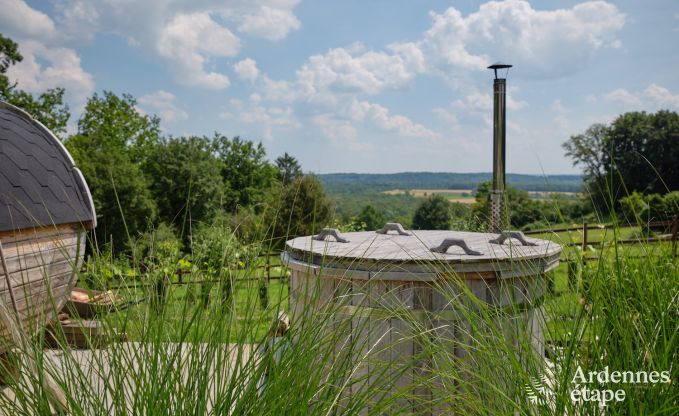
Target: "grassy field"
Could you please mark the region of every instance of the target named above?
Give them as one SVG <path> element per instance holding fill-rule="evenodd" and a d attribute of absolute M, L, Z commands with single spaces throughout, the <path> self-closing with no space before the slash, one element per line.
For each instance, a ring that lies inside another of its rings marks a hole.
<path fill-rule="evenodd" d="M 107 331 L 126 332 L 129 342 L 111 344 L 106 351 L 106 366 L 93 363 L 84 368 L 65 344 L 60 356 L 68 371 L 64 372 L 44 359 L 41 339 L 25 347 L 23 353 L 34 356 L 39 371 L 25 370 L 12 390 L 17 396 L 0 395 L 0 408 L 3 414 L 45 414 L 53 401 L 38 375 L 48 371 L 65 392 L 72 414 L 159 414 L 336 415 L 379 414 L 421 414 L 435 408 L 459 414 L 539 414 L 674 415 L 679 409 L 679 392 L 674 384 L 656 384 L 643 387 L 618 383 L 611 387 L 624 390 L 626 401 L 609 403 L 605 409 L 595 403 L 571 401 L 572 378 L 578 368 L 587 370 L 669 371 L 673 383 L 679 376 L 679 316 L 678 259 L 672 255 L 670 243 L 617 246 L 614 236 L 625 238 L 640 233 L 640 229 L 591 230 L 590 239 L 611 242 L 601 249 L 565 247 L 560 267 L 546 276 L 554 285 L 541 307 L 547 352 L 552 367 L 550 396 L 544 401 L 530 402 L 525 386 L 544 373 L 545 362 L 533 352 L 529 337 L 505 338 L 501 324 L 522 310 L 500 310 L 464 300 L 473 295 L 464 283 L 452 275 L 440 292 L 453 303 L 470 336 L 461 338 L 457 331 L 440 332 L 442 321 L 430 322 L 408 310 L 384 306 L 390 317 L 374 317 L 375 326 L 364 316 L 337 312 L 348 298 L 339 298 L 329 305 L 310 300 L 303 315 L 295 320 L 288 340 L 292 346 L 273 367 L 261 365 L 270 338 L 266 335 L 279 311 L 288 309 L 287 271 L 272 257 L 272 275 L 283 277 L 268 284 L 268 305 L 261 304 L 265 258 L 243 260 L 240 267 L 226 269 L 218 282 L 205 286 L 205 273 L 195 268 L 182 278 L 186 284 L 171 284 L 161 303 L 157 298 L 158 274 L 123 271 L 101 283 L 116 285 L 121 296 L 142 302 L 102 318 Z M 377 359 L 402 339 L 392 335 L 389 342 L 380 343 L 379 319 L 400 319 L 405 325 L 403 334 L 416 343 L 418 353 L 413 356 L 395 356 L 385 361 Z M 580 240 L 578 231 L 542 235 L 562 243 Z M 411 384 L 398 384 L 403 371 L 412 375 Z M 464 348 L 474 359 L 461 359 L 455 351 Z M 420 360 L 427 358 L 430 366 L 423 372 Z M 168 352 L 168 345 L 180 345 L 179 352 Z M 365 336 L 346 338 L 350 330 Z M 109 260 L 95 256 L 90 261 L 105 263 Z M 266 389 L 258 387 L 267 373 Z M 432 396 L 418 394 L 424 387 Z M 91 383 L 93 371 L 100 382 Z M 245 349 L 263 353 L 244 354 Z M 595 383 L 590 387 L 609 388 Z M 201 301 L 208 292 L 209 302 Z"/>
<path fill-rule="evenodd" d="M 384 194 L 389 195 L 402 195 L 409 194 L 417 198 L 426 197 L 435 194 L 443 196 L 451 202 L 466 204 L 473 204 L 475 201 L 475 191 L 472 189 L 435 189 L 395 189 L 381 192 Z M 580 193 L 574 192 L 553 192 L 529 191 L 528 194 L 531 199 L 549 200 L 551 196 L 556 194 L 569 199 L 576 199 Z"/>

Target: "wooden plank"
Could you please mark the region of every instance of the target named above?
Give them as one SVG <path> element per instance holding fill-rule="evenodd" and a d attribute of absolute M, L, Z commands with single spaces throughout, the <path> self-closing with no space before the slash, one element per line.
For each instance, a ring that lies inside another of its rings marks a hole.
<path fill-rule="evenodd" d="M 368 360 L 366 356 L 370 346 L 370 333 L 369 318 L 359 316 L 353 316 L 351 320 L 352 332 L 352 350 L 354 373 L 351 389 L 352 396 L 357 395 L 359 391 L 364 390 L 368 383 L 369 369 Z M 358 280 L 354 280 L 352 283 L 351 305 L 358 307 L 367 306 L 367 294 L 370 281 Z M 358 413 L 364 415 L 368 414 L 368 408 L 367 406 Z"/>
<path fill-rule="evenodd" d="M 50 264 L 46 266 L 35 267 L 31 269 L 23 270 L 9 274 L 10 280 L 16 292 L 18 288 L 36 281 L 49 280 L 52 274 L 58 274 L 69 271 L 73 272 L 74 268 L 74 264 L 69 260 L 63 260 L 58 262 Z M 4 278 L 0 280 L 0 293 L 7 291 L 7 283 Z"/>
<path fill-rule="evenodd" d="M 65 247 L 77 245 L 78 241 L 79 235 L 74 232 L 72 233 L 64 234 L 41 239 L 22 241 L 18 243 L 8 243 L 3 240 L 3 247 L 6 260 L 12 259 L 29 254 L 45 252 L 63 247 Z M 85 239 L 81 237 L 81 245 L 85 245 Z"/>
<path fill-rule="evenodd" d="M 369 347 L 371 351 L 368 355 L 369 386 L 378 386 L 381 393 L 388 391 L 390 386 L 383 383 L 389 380 L 392 375 L 390 369 L 390 353 L 389 348 L 391 329 L 390 320 L 382 317 L 372 316 L 368 318 L 369 320 Z M 378 280 L 374 281 L 370 281 L 368 287 L 369 288 L 367 302 L 368 307 L 379 309 L 384 309 L 388 291 L 390 287 L 386 282 Z M 369 409 L 374 408 L 370 404 Z"/>
<path fill-rule="evenodd" d="M 8 272 L 11 274 L 24 270 L 31 269 L 38 267 L 43 267 L 53 263 L 55 258 L 67 259 L 75 262 L 75 260 L 78 254 L 78 245 L 72 245 L 67 247 L 48 250 L 44 252 L 35 252 L 26 254 L 19 257 L 10 258 L 7 262 L 8 268 Z"/>
<path fill-rule="evenodd" d="M 390 338 L 390 366 L 394 372 L 399 372 L 395 376 L 394 390 L 398 392 L 404 393 L 408 396 L 412 394 L 411 388 L 414 379 L 413 374 L 414 363 L 413 358 L 414 351 L 413 330 L 412 325 L 408 322 L 409 316 L 407 312 L 413 310 L 415 306 L 415 290 L 413 282 L 393 282 L 391 288 L 391 292 L 395 299 L 392 302 L 396 304 L 397 310 L 400 309 L 405 318 L 397 317 L 390 320 L 391 331 Z M 410 409 L 414 410 L 413 403 L 407 398 L 400 398 L 395 402 L 396 410 Z"/>
<path fill-rule="evenodd" d="M 4 231 L 0 232 L 0 239 L 2 240 L 3 244 L 8 243 L 8 244 L 26 241 L 28 240 L 32 241 L 51 238 L 51 237 L 58 236 L 72 232 L 77 232 L 74 230 L 81 230 L 84 228 L 79 224 L 63 224 L 47 227 L 33 228 L 10 231 Z"/>
<path fill-rule="evenodd" d="M 431 388 L 423 381 L 430 377 L 431 373 L 431 357 L 422 357 L 413 367 L 412 376 L 415 383 L 420 386 L 413 390 L 413 394 L 416 399 L 414 402 L 418 409 L 413 409 L 413 413 L 431 414 Z M 433 290 L 430 284 L 422 282 L 413 282 L 413 311 L 428 311 L 432 310 L 432 294 Z M 428 348 L 431 335 L 428 331 L 433 327 L 429 320 L 424 320 L 419 330 L 415 333 L 416 337 L 413 341 L 413 356 L 423 355 L 423 351 Z"/>

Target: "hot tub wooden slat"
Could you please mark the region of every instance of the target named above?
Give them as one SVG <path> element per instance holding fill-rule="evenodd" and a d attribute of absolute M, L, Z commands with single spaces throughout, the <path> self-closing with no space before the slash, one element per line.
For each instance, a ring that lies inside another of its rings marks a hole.
<path fill-rule="evenodd" d="M 490 243 L 498 235 L 444 231 L 417 231 L 411 236 L 377 234 L 370 232 L 348 233 L 343 236 L 350 242 L 316 241 L 309 237 L 301 237 L 288 241 L 282 259 L 291 269 L 291 288 L 310 284 L 318 287 L 319 303 L 331 303 L 347 297 L 351 299 L 350 305 L 339 305 L 338 314 L 351 317 L 352 360 L 357 367 L 354 377 L 356 384 L 349 393 L 355 393 L 365 383 L 373 383 L 390 374 L 395 376 L 392 392 L 407 388 L 418 380 L 427 379 L 410 393 L 431 401 L 431 408 L 411 408 L 417 414 L 449 414 L 451 410 L 444 403 L 456 387 L 452 378 L 441 377 L 431 380 L 432 370 L 459 368 L 458 377 L 467 377 L 475 361 L 474 344 L 479 337 L 500 337 L 496 342 L 522 354 L 526 345 L 534 354 L 540 354 L 544 346 L 539 311 L 546 288 L 544 273 L 558 265 L 561 246 L 544 240 L 526 239 L 536 246 L 522 246 L 516 241 L 502 245 Z M 463 238 L 470 248 L 485 253 L 480 256 L 463 254 L 462 248 L 452 246 L 447 254 L 431 253 L 430 248 L 440 245 L 444 238 Z M 291 308 L 298 316 L 318 306 L 307 303 L 311 298 L 291 289 Z M 478 310 L 481 304 L 498 317 L 494 324 L 470 322 L 468 316 Z M 432 355 L 415 362 L 413 358 L 423 351 L 421 343 L 433 342 L 437 347 Z M 393 402 L 401 410 L 409 409 L 411 403 L 404 397 Z M 419 336 L 427 340 L 412 339 L 413 325 L 417 325 Z M 405 364 L 411 365 L 403 374 L 392 373 Z M 372 410 L 369 402 L 361 414 Z M 407 311 L 407 321 L 398 311 Z M 335 348 L 335 354 L 347 351 Z"/>
<path fill-rule="evenodd" d="M 1 233 L 1 240 L 18 312 L 24 328 L 31 335 L 53 318 L 65 303 L 67 297 L 75 283 L 77 270 L 82 263 L 85 246 L 85 234 L 79 224 L 67 226 L 49 227 Z M 4 271 L 0 267 L 0 297 L 13 314 L 11 300 Z M 0 327 L 1 344 L 5 344 L 8 334 L 6 328 Z M 0 353 L 4 350 L 4 346 L 0 347 Z"/>

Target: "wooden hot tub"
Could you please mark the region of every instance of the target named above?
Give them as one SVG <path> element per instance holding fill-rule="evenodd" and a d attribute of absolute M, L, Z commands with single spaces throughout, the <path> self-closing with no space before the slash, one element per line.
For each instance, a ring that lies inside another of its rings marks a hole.
<path fill-rule="evenodd" d="M 49 130 L 22 110 L 0 101 L 0 306 L 4 311 L 0 324 L 0 354 L 17 343 L 7 325 L 7 319 L 18 322 L 18 329 L 31 336 L 54 318 L 64 305 L 77 278 L 76 274 L 83 260 L 86 241 L 86 230 L 96 227 L 96 214 L 88 186 L 67 150 Z"/>
<path fill-rule="evenodd" d="M 467 326 L 459 314 L 456 302 L 464 302 L 464 297 L 451 296 L 450 291 L 461 293 L 453 282 L 467 286 L 464 295 L 470 295 L 494 308 L 509 308 L 513 314 L 508 322 L 512 329 L 503 332 L 507 338 L 523 336 L 540 357 L 544 350 L 542 329 L 539 323 L 541 302 L 547 286 L 544 274 L 558 265 L 561 247 L 553 242 L 525 237 L 516 231 L 499 234 L 446 231 L 406 231 L 398 224 L 393 223 L 376 232 L 355 232 L 340 234 L 334 229 L 325 229 L 317 236 L 300 237 L 287 241 L 283 259 L 292 271 L 290 279 L 290 298 L 293 326 L 296 320 L 314 318 L 304 311 L 319 304 L 336 303 L 336 315 L 345 314 L 351 320 L 349 335 L 355 342 L 349 343 L 373 347 L 383 355 L 382 361 L 405 362 L 418 353 L 419 346 L 410 335 L 412 326 L 388 311 L 402 308 L 409 311 L 410 319 L 420 319 L 425 327 L 438 329 L 440 336 L 461 341 L 450 345 L 450 356 L 462 358 L 474 353 L 468 348 L 473 343 Z M 421 374 L 422 366 L 414 366 L 399 377 L 395 387 L 406 387 Z M 368 360 L 356 375 L 371 378 L 372 366 Z M 426 396 L 433 393 L 425 388 L 417 393 Z M 508 345 L 516 345 L 519 340 L 505 339 Z M 354 356 L 362 356 L 366 351 L 354 351 Z M 431 413 L 440 414 L 446 411 L 431 409 Z"/>

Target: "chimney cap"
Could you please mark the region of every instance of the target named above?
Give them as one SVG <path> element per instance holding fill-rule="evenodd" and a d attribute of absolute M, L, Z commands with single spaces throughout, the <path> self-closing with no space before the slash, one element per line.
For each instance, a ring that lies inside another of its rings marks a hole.
<path fill-rule="evenodd" d="M 505 64 L 500 62 L 496 62 L 488 67 L 487 69 L 499 69 L 510 68 L 514 65 L 509 64 Z"/>
<path fill-rule="evenodd" d="M 487 67 L 487 69 L 493 69 L 494 71 L 495 77 L 497 80 L 497 70 L 500 69 L 507 69 L 507 70 L 512 67 L 512 65 L 499 62 L 497 62 Z"/>

